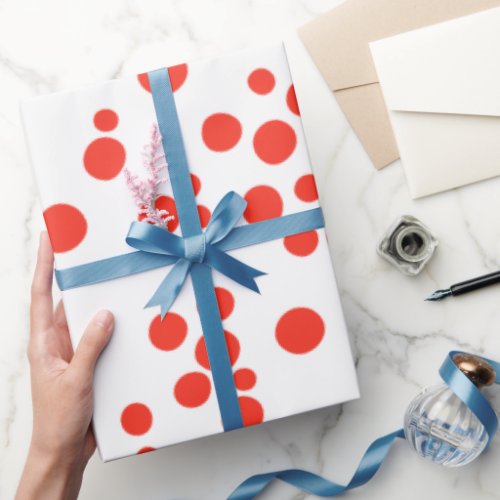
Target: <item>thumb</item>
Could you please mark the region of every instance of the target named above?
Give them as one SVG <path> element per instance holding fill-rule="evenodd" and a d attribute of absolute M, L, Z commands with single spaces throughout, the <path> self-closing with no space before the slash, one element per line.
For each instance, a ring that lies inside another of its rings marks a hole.
<path fill-rule="evenodd" d="M 85 377 L 92 377 L 97 360 L 99 356 L 108 342 L 111 336 L 114 324 L 114 316 L 110 311 L 104 310 L 100 310 L 93 318 L 87 327 L 78 345 L 71 363 L 72 370 Z"/>

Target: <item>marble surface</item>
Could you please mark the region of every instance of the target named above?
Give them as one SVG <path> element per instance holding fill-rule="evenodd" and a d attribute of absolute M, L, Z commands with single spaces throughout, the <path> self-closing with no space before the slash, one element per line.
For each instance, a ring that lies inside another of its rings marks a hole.
<path fill-rule="evenodd" d="M 500 288 L 492 288 L 440 303 L 425 303 L 422 298 L 438 287 L 500 268 L 499 178 L 416 201 L 410 199 L 400 162 L 377 173 L 297 38 L 294 29 L 340 0 L 183 0 L 82 2 L 0 0 L 0 195 L 3 234 L 0 249 L 1 317 L 0 346 L 0 500 L 13 498 L 30 440 L 31 414 L 29 371 L 25 354 L 28 334 L 29 287 L 42 219 L 19 122 L 18 99 L 82 85 L 239 48 L 259 46 L 285 38 L 326 220 L 329 239 L 358 371 L 361 399 L 347 404 L 228 434 L 187 443 L 141 456 L 103 464 L 96 454 L 87 468 L 80 499 L 222 499 L 248 474 L 290 467 L 306 468 L 342 482 L 348 480 L 366 446 L 375 438 L 400 426 L 407 403 L 424 386 L 438 382 L 437 369 L 449 349 L 461 348 L 500 359 Z M 463 470 L 444 469 L 417 458 L 403 442 L 397 443 L 377 477 L 368 485 L 350 493 L 349 499 L 500 499 L 497 471 L 500 465 L 500 441 L 497 436 L 488 453 Z M 389 224 L 402 213 L 411 213 L 429 225 L 440 240 L 438 252 L 423 274 L 414 279 L 403 276 L 375 254 L 376 242 Z M 300 499 L 311 498 L 283 484 L 273 484 L 261 498 Z M 490 392 L 496 408 L 500 409 L 499 389 Z"/>

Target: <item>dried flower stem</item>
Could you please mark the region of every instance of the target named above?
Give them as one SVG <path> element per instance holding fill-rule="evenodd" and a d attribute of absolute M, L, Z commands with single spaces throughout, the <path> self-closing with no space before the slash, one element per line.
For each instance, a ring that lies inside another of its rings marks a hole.
<path fill-rule="evenodd" d="M 124 169 L 124 174 L 126 182 L 133 196 L 135 202 L 139 209 L 139 214 L 145 214 L 143 221 L 162 227 L 167 228 L 168 222 L 174 219 L 174 216 L 169 214 L 168 210 L 160 210 L 156 208 L 155 204 L 158 193 L 158 186 L 166 181 L 166 177 L 162 176 L 162 171 L 166 170 L 167 164 L 163 150 L 162 143 L 162 138 L 156 123 L 152 126 L 150 143 L 144 146 L 143 157 L 143 164 L 148 174 L 147 180 L 142 180 L 136 175 L 132 174 L 128 169 Z"/>

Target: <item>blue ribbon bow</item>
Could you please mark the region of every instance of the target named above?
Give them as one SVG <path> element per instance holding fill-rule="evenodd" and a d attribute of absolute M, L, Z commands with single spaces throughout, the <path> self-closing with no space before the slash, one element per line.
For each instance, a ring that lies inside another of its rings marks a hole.
<path fill-rule="evenodd" d="M 259 291 L 255 278 L 265 273 L 247 265 L 224 252 L 216 246 L 226 238 L 242 216 L 247 204 L 241 196 L 234 192 L 229 192 L 224 196 L 215 209 L 205 232 L 192 236 L 183 238 L 167 231 L 165 229 L 142 222 L 133 222 L 126 238 L 128 244 L 140 251 L 177 257 L 177 262 L 159 286 L 145 307 L 160 305 L 162 319 L 168 311 L 178 295 L 187 276 L 194 263 L 202 263 L 215 269 L 242 285 L 258 293 Z"/>

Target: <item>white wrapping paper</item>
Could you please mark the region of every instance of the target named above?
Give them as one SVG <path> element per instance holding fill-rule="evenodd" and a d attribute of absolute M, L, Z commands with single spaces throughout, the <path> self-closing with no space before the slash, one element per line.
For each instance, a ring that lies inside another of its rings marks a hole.
<path fill-rule="evenodd" d="M 261 294 L 250 291 L 215 271 L 213 275 L 227 337 L 245 426 L 358 398 L 356 378 L 324 229 L 231 251 L 231 255 L 268 274 L 257 279 Z M 216 395 L 200 342 L 203 334 L 189 277 L 163 323 L 158 319 L 159 308 L 143 308 L 170 268 L 164 268 L 62 292 L 72 338 L 75 346 L 90 318 L 98 309 L 109 308 L 116 315 L 116 327 L 111 341 L 99 360 L 95 377 L 94 429 L 102 459 L 109 460 L 223 431 Z M 318 207 L 318 202 L 284 48 L 280 46 L 245 52 L 180 66 L 170 71 L 190 171 L 200 183 L 196 190 L 203 223 L 225 193 L 232 190 L 247 198 L 249 205 L 241 224 Z M 145 178 L 141 154 L 156 120 L 152 99 L 144 76 L 110 81 L 96 86 L 37 98 L 22 103 L 22 117 L 49 233 L 56 253 L 56 267 L 61 269 L 133 251 L 124 241 L 130 224 L 139 215 L 122 171 L 124 167 Z M 162 206 L 173 195 L 168 181 L 162 188 Z M 178 220 L 168 226 L 180 235 Z"/>

